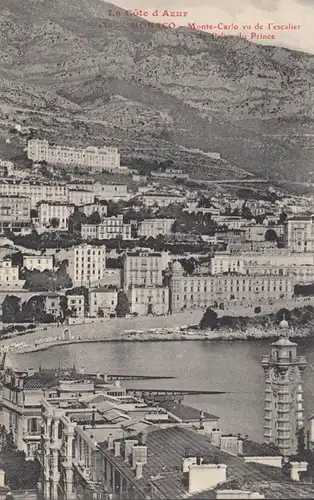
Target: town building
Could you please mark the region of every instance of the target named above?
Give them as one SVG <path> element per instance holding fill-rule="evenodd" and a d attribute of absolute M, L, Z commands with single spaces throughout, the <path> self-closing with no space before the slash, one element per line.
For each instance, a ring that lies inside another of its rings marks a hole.
<path fill-rule="evenodd" d="M 42 227 L 52 227 L 59 230 L 64 230 L 68 228 L 68 220 L 71 214 L 74 212 L 75 206 L 73 203 L 51 202 L 41 202 L 37 205 L 39 225 Z"/>
<path fill-rule="evenodd" d="M 90 204 L 95 202 L 94 201 L 95 197 L 93 191 L 87 190 L 89 189 L 85 189 L 81 188 L 83 189 L 69 189 L 68 192 L 68 197 L 69 203 L 73 204 L 77 206 Z"/>
<path fill-rule="evenodd" d="M 89 290 L 89 315 L 92 317 L 116 317 L 116 310 L 118 299 L 118 293 L 117 289 L 111 289 L 107 287 L 100 287 L 98 288 L 93 288 Z"/>
<path fill-rule="evenodd" d="M 35 208 L 40 201 L 68 201 L 68 189 L 65 183 L 57 182 L 59 183 L 49 182 L 32 181 L 9 179 L 0 179 L 0 196 L 9 196 L 30 198 L 30 202 L 31 208 Z"/>
<path fill-rule="evenodd" d="M 289 456 L 297 453 L 300 433 L 304 427 L 303 400 L 302 374 L 306 367 L 306 360 L 304 356 L 298 356 L 296 343 L 290 341 L 288 337 L 289 330 L 289 326 L 286 320 L 282 320 L 280 324 L 283 334 L 279 340 L 271 344 L 271 354 L 262 356 L 262 364 L 265 374 L 265 411 L 264 438 L 267 443 L 274 443 L 279 449 L 284 456 Z"/>
<path fill-rule="evenodd" d="M 0 288 L 10 290 L 18 289 L 22 289 L 25 283 L 25 280 L 19 280 L 19 266 L 14 266 L 10 258 L 5 258 L 0 261 Z"/>
<path fill-rule="evenodd" d="M 292 218 L 287 219 L 284 224 L 284 244 L 286 248 L 293 252 L 314 252 L 314 232 L 313 215 L 305 214 L 307 215 L 299 215 Z"/>
<path fill-rule="evenodd" d="M 167 268 L 169 260 L 169 255 L 162 252 L 152 252 L 139 250 L 137 251 L 129 252 L 125 253 L 123 266 L 122 279 L 122 287 L 126 290 L 131 286 L 163 286 L 163 271 Z M 168 257 L 167 261 L 165 257 Z"/>
<path fill-rule="evenodd" d="M 57 319 L 61 317 L 61 299 L 62 295 L 59 294 L 54 292 L 45 292 L 41 294 L 44 298 L 44 310 L 47 315 L 50 315 Z"/>
<path fill-rule="evenodd" d="M 85 204 L 78 207 L 80 211 L 84 213 L 87 217 L 91 216 L 93 213 L 97 212 L 99 215 L 101 219 L 102 219 L 107 216 L 107 205 L 98 203 L 88 203 L 90 204 Z"/>
<path fill-rule="evenodd" d="M 138 237 L 142 237 L 149 238 L 149 237 L 156 238 L 160 235 L 164 235 L 163 236 L 171 234 L 173 225 L 176 219 L 145 219 L 138 223 L 137 233 Z"/>
<path fill-rule="evenodd" d="M 210 268 L 210 273 L 214 275 L 219 274 L 230 273 L 245 274 L 244 264 L 244 260 L 243 255 L 231 254 L 233 253 L 227 252 L 216 252 L 214 256 L 211 258 L 210 265 L 209 270 Z"/>
<path fill-rule="evenodd" d="M 161 286 L 131 285 L 127 291 L 127 295 L 130 306 L 130 313 L 134 315 L 138 315 L 142 316 L 147 315 L 152 315 L 156 316 L 169 314 L 169 290 L 168 286 Z"/>
<path fill-rule="evenodd" d="M 203 308 L 216 305 L 225 308 L 227 304 L 234 303 L 246 306 L 263 303 L 276 300 L 291 299 L 294 293 L 293 281 L 290 277 L 284 276 L 276 276 L 266 275 L 252 276 L 232 274 L 203 275 L 186 275 L 184 272 L 180 263 L 177 261 L 173 263 L 169 284 L 170 288 L 170 311 L 175 312 L 192 308 Z"/>
<path fill-rule="evenodd" d="M 128 193 L 128 189 L 127 185 L 121 184 L 103 184 L 99 182 L 79 182 L 75 183 L 69 183 L 69 189 L 77 190 L 84 189 L 93 192 L 95 197 L 99 200 L 109 200 L 116 201 L 130 198 L 130 193 Z"/>
<path fill-rule="evenodd" d="M 83 318 L 85 315 L 85 299 L 83 295 L 72 294 L 68 294 L 67 297 L 67 307 L 71 312 L 71 316 L 74 317 L 79 318 Z"/>
<path fill-rule="evenodd" d="M 54 259 L 52 255 L 23 255 L 23 267 L 27 268 L 30 271 L 37 270 L 41 272 L 45 271 L 46 270 L 53 270 L 54 266 Z"/>
<path fill-rule="evenodd" d="M 104 217 L 100 224 L 82 224 L 81 233 L 83 239 L 86 240 L 94 239 L 103 240 L 118 238 L 122 238 L 124 240 L 132 240 L 131 229 L 131 224 L 127 224 L 123 222 L 123 215 L 118 215 L 116 216 L 108 217 Z"/>
<path fill-rule="evenodd" d="M 186 206 L 187 201 L 185 196 L 177 195 L 179 194 L 149 193 L 138 195 L 138 199 L 145 205 L 151 207 L 164 207 L 168 206 L 172 204 L 182 205 Z"/>
<path fill-rule="evenodd" d="M 106 246 L 94 246 L 86 244 L 83 244 L 70 249 L 66 252 L 58 254 L 65 258 L 68 262 L 67 271 L 72 280 L 74 286 L 89 286 L 93 284 L 96 284 L 105 277 L 106 265 Z"/>
<path fill-rule="evenodd" d="M 31 206 L 30 198 L 20 196 L 16 195 L 0 195 L 0 232 L 2 233 L 7 230 L 14 232 L 19 232 L 25 227 L 29 227 L 31 220 L 30 212 Z"/>
<path fill-rule="evenodd" d="M 94 171 L 103 171 L 101 170 L 114 171 L 120 167 L 120 157 L 117 148 L 109 147 L 104 147 L 100 148 L 91 146 L 84 148 L 78 148 L 62 146 L 50 146 L 47 140 L 32 139 L 28 141 L 27 150 L 28 158 L 35 162 L 44 161 L 50 163 L 77 166 L 88 167 Z"/>

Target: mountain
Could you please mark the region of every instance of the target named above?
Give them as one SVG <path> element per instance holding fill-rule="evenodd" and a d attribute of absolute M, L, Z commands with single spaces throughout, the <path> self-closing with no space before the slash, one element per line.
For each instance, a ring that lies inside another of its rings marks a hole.
<path fill-rule="evenodd" d="M 175 165 L 208 178 L 242 177 L 251 174 L 276 179 L 307 180 L 314 169 L 312 165 L 314 128 L 314 56 L 277 47 L 261 46 L 239 38 L 216 38 L 211 35 L 184 28 L 172 29 L 159 28 L 142 19 L 126 15 L 125 11 L 101 0 L 0 0 L 0 133 L 4 133 L 14 118 L 40 131 L 41 136 L 55 142 L 70 143 L 109 144 L 119 146 L 125 163 L 134 158 L 163 161 L 171 158 Z M 219 152 L 227 161 L 215 161 L 202 154 L 191 152 L 188 148 Z M 109 10 L 122 12 L 120 17 L 111 18 Z"/>

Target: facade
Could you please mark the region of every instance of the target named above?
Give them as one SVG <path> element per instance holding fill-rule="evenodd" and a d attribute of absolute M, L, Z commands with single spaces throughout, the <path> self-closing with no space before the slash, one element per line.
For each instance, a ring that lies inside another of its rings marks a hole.
<path fill-rule="evenodd" d="M 116 315 L 116 309 L 118 298 L 118 291 L 113 289 L 105 288 L 94 288 L 89 290 L 89 313 L 91 317 L 103 316 L 104 317 L 112 317 Z"/>
<path fill-rule="evenodd" d="M 149 193 L 139 196 L 140 200 L 144 205 L 154 207 L 152 206 L 161 207 L 165 207 L 171 205 L 171 204 L 186 205 L 186 197 L 178 195 L 164 194 L 156 194 L 154 193 L 148 194 Z"/>
<path fill-rule="evenodd" d="M 111 217 L 105 217 L 100 224 L 92 225 L 94 224 L 82 224 L 81 233 L 83 240 L 96 239 L 101 240 L 112 239 L 120 237 L 124 240 L 132 240 L 131 231 L 131 225 L 123 223 L 123 215 L 119 215 Z"/>
<path fill-rule="evenodd" d="M 23 288 L 25 280 L 19 280 L 19 266 L 12 266 L 12 261 L 9 259 L 0 260 L 0 289 L 6 289 L 10 290 Z"/>
<path fill-rule="evenodd" d="M 286 220 L 284 224 L 284 244 L 290 251 L 299 253 L 304 252 L 314 252 L 314 234 L 313 215 L 300 215 L 293 218 Z"/>
<path fill-rule="evenodd" d="M 67 295 L 67 305 L 68 309 L 72 312 L 72 316 L 78 318 L 83 318 L 85 315 L 85 300 L 83 295 L 69 295 L 71 294 Z"/>
<path fill-rule="evenodd" d="M 107 216 L 107 205 L 105 205 L 98 203 L 89 203 L 91 204 L 87 204 L 79 206 L 79 211 L 83 212 L 87 217 L 91 215 L 96 212 L 98 212 L 101 218 L 101 219 Z"/>
<path fill-rule="evenodd" d="M 45 313 L 51 315 L 56 319 L 60 317 L 61 315 L 61 311 L 60 302 L 62 295 L 52 292 L 46 292 L 41 295 L 43 295 L 45 299 L 44 306 Z"/>
<path fill-rule="evenodd" d="M 22 228 L 29 226 L 31 221 L 30 213 L 31 207 L 31 203 L 30 198 L 10 195 L 0 195 L 0 232 L 4 232 L 5 230 L 9 230 L 13 232 L 20 232 Z"/>
<path fill-rule="evenodd" d="M 166 268 L 168 264 L 165 260 L 163 253 L 139 251 L 127 252 L 124 257 L 124 260 L 122 276 L 122 285 L 125 291 L 131 286 L 163 286 L 163 272 Z"/>
<path fill-rule="evenodd" d="M 303 401 L 302 374 L 306 366 L 306 360 L 304 356 L 298 356 L 297 349 L 297 344 L 290 341 L 288 337 L 288 331 L 289 325 L 284 319 L 280 325 L 285 333 L 278 341 L 271 344 L 271 354 L 262 357 L 262 364 L 265 374 L 265 413 L 264 438 L 267 443 L 275 443 L 278 447 L 284 456 L 296 454 L 298 450 L 298 433 L 304 428 Z"/>
<path fill-rule="evenodd" d="M 218 252 L 211 258 L 210 265 L 210 273 L 214 275 L 218 274 L 229 273 L 245 274 L 243 256 L 241 255 L 232 254 L 229 252 Z"/>
<path fill-rule="evenodd" d="M 26 268 L 31 271 L 36 270 L 42 272 L 46 270 L 53 270 L 54 266 L 54 260 L 53 256 L 43 255 L 24 255 L 23 258 L 23 267 L 27 267 Z"/>
<path fill-rule="evenodd" d="M 144 237 L 148 238 L 151 237 L 155 238 L 160 235 L 167 235 L 171 234 L 172 227 L 176 219 L 146 219 L 139 222 L 137 231 L 138 237 Z"/>
<path fill-rule="evenodd" d="M 36 181 L 30 181 L 10 179 L 0 179 L 0 196 L 9 196 L 30 198 L 30 202 L 31 208 L 35 208 L 40 201 L 68 201 L 68 189 L 66 184 L 49 182 L 43 183 Z"/>
<path fill-rule="evenodd" d="M 111 200 L 116 201 L 122 199 L 129 199 L 130 195 L 127 190 L 127 185 L 119 184 L 103 184 L 99 182 L 89 183 L 70 183 L 68 188 L 73 190 L 77 189 L 79 190 L 83 188 L 93 192 L 95 197 L 99 200 Z"/>
<path fill-rule="evenodd" d="M 71 203 L 51 202 L 40 202 L 38 205 L 38 215 L 39 223 L 41 227 L 51 227 L 51 220 L 55 218 L 58 222 L 56 229 L 64 230 L 68 228 L 68 220 L 70 216 L 74 211 L 75 205 Z"/>
<path fill-rule="evenodd" d="M 83 244 L 71 249 L 67 253 L 66 258 L 68 261 L 68 273 L 72 280 L 74 286 L 87 285 L 87 286 L 93 283 L 97 283 L 105 277 L 106 265 L 106 246 L 94 246 L 86 244 Z"/>
<path fill-rule="evenodd" d="M 87 189 L 69 189 L 68 192 L 68 197 L 69 203 L 71 203 L 77 206 L 88 204 L 92 204 L 94 201 L 95 196 L 93 192 Z"/>
<path fill-rule="evenodd" d="M 185 275 L 180 263 L 176 261 L 173 263 L 170 281 L 170 308 L 171 312 L 175 312 L 192 308 L 204 308 L 216 304 L 222 304 L 239 303 L 246 306 L 258 303 L 286 299 L 291 299 L 294 293 L 293 280 L 289 277 L 281 277 L 265 275 L 261 276 L 248 276 L 232 274 L 202 275 Z"/>
<path fill-rule="evenodd" d="M 33 139 L 28 141 L 27 151 L 28 153 L 28 158 L 36 162 L 45 160 L 49 163 L 60 163 L 66 165 L 71 165 L 75 166 L 88 167 L 95 171 L 109 170 L 108 171 L 114 170 L 120 167 L 120 157 L 117 148 L 107 147 L 100 148 L 89 146 L 85 149 L 62 146 L 50 146 L 47 140 L 43 140 Z"/>
<path fill-rule="evenodd" d="M 132 285 L 127 291 L 127 294 L 130 306 L 130 313 L 142 316 L 147 315 L 153 315 L 156 316 L 169 314 L 169 288 L 166 286 L 136 286 Z"/>

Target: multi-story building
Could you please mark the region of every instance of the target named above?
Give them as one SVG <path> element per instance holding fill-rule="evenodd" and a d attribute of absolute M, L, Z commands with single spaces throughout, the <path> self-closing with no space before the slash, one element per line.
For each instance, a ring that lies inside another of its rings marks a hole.
<path fill-rule="evenodd" d="M 119 215 L 115 216 L 109 217 L 104 217 L 100 224 L 82 224 L 81 233 L 83 239 L 86 240 L 94 239 L 103 240 L 112 239 L 120 237 L 124 240 L 128 240 L 132 239 L 131 230 L 131 224 L 125 224 L 123 221 L 123 215 Z"/>
<path fill-rule="evenodd" d="M 306 360 L 304 356 L 298 356 L 296 343 L 290 341 L 288 337 L 289 326 L 286 320 L 283 320 L 280 325 L 285 334 L 277 341 L 271 344 L 271 354 L 262 356 L 262 366 L 265 372 L 265 403 L 264 438 L 267 443 L 274 443 L 279 449 L 284 456 L 290 456 L 298 452 L 298 448 L 300 433 L 304 426 L 303 403 L 302 374 L 306 367 Z"/>
<path fill-rule="evenodd" d="M 272 231 L 274 235 L 277 239 L 284 234 L 284 229 L 282 225 L 276 225 L 270 226 L 263 224 L 250 224 L 245 226 L 245 237 L 247 241 L 256 242 L 264 242 L 267 237 L 267 232 Z"/>
<path fill-rule="evenodd" d="M 31 203 L 30 198 L 10 195 L 0 195 L 0 232 L 4 232 L 5 230 L 9 230 L 13 232 L 19 232 L 22 228 L 30 225 L 31 220 L 30 213 L 31 207 Z"/>
<path fill-rule="evenodd" d="M 114 317 L 116 314 L 116 308 L 118 300 L 118 291 L 115 289 L 104 288 L 100 287 L 101 288 L 94 288 L 89 290 L 89 313 L 91 317 L 103 316 L 104 317 Z"/>
<path fill-rule="evenodd" d="M 131 286 L 163 286 L 163 271 L 167 268 L 168 262 L 162 252 L 147 252 L 138 250 L 140 251 L 127 252 L 124 257 L 124 260 L 122 276 L 122 287 L 126 290 Z"/>
<path fill-rule="evenodd" d="M 169 283 L 170 289 L 170 311 L 174 312 L 186 309 L 195 308 L 203 308 L 217 304 L 239 303 L 243 305 L 249 305 L 276 300 L 291 299 L 294 293 L 293 279 L 286 276 L 272 276 L 268 275 L 258 276 L 252 276 L 232 274 L 202 275 L 185 275 L 180 263 L 176 261 L 172 266 L 171 278 Z"/>
<path fill-rule="evenodd" d="M 146 285 L 138 286 L 133 285 L 127 290 L 127 294 L 130 306 L 130 313 L 142 316 L 147 315 L 165 315 L 169 313 L 169 290 L 168 286 L 144 286 Z"/>
<path fill-rule="evenodd" d="M 62 295 L 59 294 L 54 292 L 45 292 L 41 295 L 44 297 L 44 307 L 45 313 L 52 316 L 56 319 L 60 317 L 61 315 L 61 305 L 60 303 Z"/>
<path fill-rule="evenodd" d="M 107 216 L 107 205 L 102 204 L 98 203 L 91 203 L 89 204 L 85 204 L 78 207 L 80 212 L 82 212 L 88 217 L 94 213 L 97 212 L 99 215 L 101 219 Z"/>
<path fill-rule="evenodd" d="M 2 416 L 3 420 L 3 424 L 8 432 L 12 432 L 14 440 L 18 450 L 25 452 L 27 459 L 34 459 L 41 442 L 41 430 L 40 426 L 41 412 L 41 400 L 49 389 L 52 380 L 47 381 L 38 374 L 36 377 L 32 371 L 26 372 L 15 372 L 8 369 L 5 374 L 3 384 Z"/>
<path fill-rule="evenodd" d="M 66 258 L 68 261 L 67 271 L 74 285 L 87 285 L 96 284 L 105 277 L 106 265 L 106 246 L 94 246 L 86 244 L 82 244 L 66 252 Z"/>
<path fill-rule="evenodd" d="M 54 225 L 56 229 L 68 229 L 68 220 L 70 216 L 74 211 L 75 205 L 71 203 L 53 202 L 40 202 L 37 207 L 38 211 L 38 215 L 39 223 L 41 227 L 50 227 L 52 219 L 58 220 L 58 225 Z"/>
<path fill-rule="evenodd" d="M 67 297 L 67 306 L 68 308 L 71 312 L 73 317 L 80 318 L 84 317 L 85 315 L 85 299 L 83 295 L 79 295 L 73 294 L 72 295 L 68 294 Z"/>
<path fill-rule="evenodd" d="M 25 280 L 19 280 L 19 267 L 12 265 L 12 259 L 6 258 L 1 260 L 0 261 L 0 288 L 10 290 L 23 288 L 24 284 L 25 284 Z"/>
<path fill-rule="evenodd" d="M 159 207 L 164 207 L 168 206 L 172 204 L 182 205 L 186 206 L 187 201 L 185 196 L 178 195 L 174 194 L 164 194 L 149 193 L 138 196 L 139 199 L 144 205 L 154 207 L 154 206 Z"/>
<path fill-rule="evenodd" d="M 10 179 L 0 179 L 0 196 L 9 196 L 30 198 L 30 202 L 31 208 L 35 208 L 40 201 L 61 201 L 65 202 L 68 201 L 68 186 L 64 183 L 44 182 L 44 183 L 37 181 L 30 181 Z"/>
<path fill-rule="evenodd" d="M 138 223 L 137 233 L 139 237 L 144 237 L 148 238 L 151 237 L 155 238 L 160 235 L 167 235 L 171 234 L 172 229 L 175 219 L 169 219 L 146 219 Z"/>
<path fill-rule="evenodd" d="M 82 189 L 69 189 L 68 192 L 68 197 L 69 203 L 71 203 L 77 206 L 94 203 L 93 202 L 95 197 L 93 191 L 86 189 L 80 188 Z"/>
<path fill-rule="evenodd" d="M 211 258 L 210 265 L 210 273 L 214 275 L 218 274 L 231 273 L 245 274 L 243 255 L 239 255 L 233 254 L 229 252 L 218 252 Z"/>
<path fill-rule="evenodd" d="M 99 200 L 111 200 L 116 201 L 122 199 L 129 199 L 130 195 L 127 189 L 127 185 L 119 184 L 102 184 L 99 182 L 88 182 L 84 183 L 69 183 L 69 189 L 77 189 L 79 190 L 83 188 L 93 192 L 95 197 Z"/>
<path fill-rule="evenodd" d="M 284 244 L 286 248 L 293 252 L 314 252 L 314 232 L 313 215 L 299 215 L 285 221 L 284 226 Z"/>
<path fill-rule="evenodd" d="M 54 259 L 52 255 L 23 255 L 23 267 L 24 267 L 31 271 L 36 270 L 42 272 L 46 270 L 53 270 L 54 266 Z"/>
<path fill-rule="evenodd" d="M 50 146 L 47 140 L 44 140 L 33 139 L 28 141 L 27 152 L 28 154 L 28 158 L 36 162 L 45 160 L 49 163 L 88 167 L 95 171 L 109 170 L 108 171 L 119 169 L 120 165 L 120 157 L 117 148 L 109 147 L 104 147 L 100 148 L 91 146 L 84 148 L 77 148 L 62 146 Z"/>

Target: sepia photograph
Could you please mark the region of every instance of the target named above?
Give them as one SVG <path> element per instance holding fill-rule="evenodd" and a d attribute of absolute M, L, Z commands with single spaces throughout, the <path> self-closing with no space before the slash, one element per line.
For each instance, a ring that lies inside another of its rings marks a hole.
<path fill-rule="evenodd" d="M 0 0 L 0 500 L 203 500 L 314 499 L 314 0 L 117 0 L 117 4 L 99 0 Z"/>

